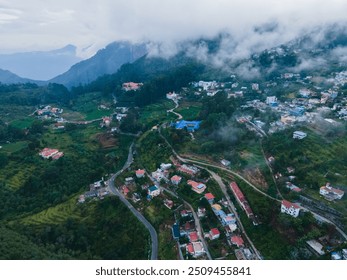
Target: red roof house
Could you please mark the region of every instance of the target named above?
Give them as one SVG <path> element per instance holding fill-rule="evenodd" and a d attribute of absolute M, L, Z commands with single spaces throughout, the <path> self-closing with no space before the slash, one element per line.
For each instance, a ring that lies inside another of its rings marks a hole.
<path fill-rule="evenodd" d="M 196 231 L 192 231 L 194 232 L 189 233 L 189 238 L 190 242 L 195 242 L 199 240 L 199 239 L 198 235 Z"/>
<path fill-rule="evenodd" d="M 220 231 L 216 228 L 212 228 L 209 233 L 210 237 L 211 240 L 218 239 L 220 236 Z"/>
<path fill-rule="evenodd" d="M 139 170 L 136 170 L 135 174 L 136 172 L 136 177 L 139 178 L 140 178 L 144 177 L 145 173 L 145 170 L 137 169 Z"/>
<path fill-rule="evenodd" d="M 180 183 L 182 179 L 182 177 L 175 175 L 171 178 L 172 185 L 173 184 L 178 185 Z"/>
<path fill-rule="evenodd" d="M 238 236 L 232 236 L 230 240 L 232 244 L 236 245 L 238 247 L 242 247 L 244 245 L 244 241 L 243 241 L 242 237 Z"/>
<path fill-rule="evenodd" d="M 205 196 L 206 200 L 211 204 L 214 203 L 214 199 L 215 199 L 214 195 L 211 193 L 206 193 Z"/>

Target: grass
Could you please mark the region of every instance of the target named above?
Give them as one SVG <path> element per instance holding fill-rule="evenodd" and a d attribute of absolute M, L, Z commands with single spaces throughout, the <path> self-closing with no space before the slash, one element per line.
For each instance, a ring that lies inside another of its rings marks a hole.
<path fill-rule="evenodd" d="M 35 119 L 33 118 L 35 117 L 30 117 L 32 118 L 27 118 L 16 120 L 12 122 L 11 123 L 12 126 L 18 128 L 18 129 L 22 129 L 29 128 L 31 126 Z"/>
<path fill-rule="evenodd" d="M 25 141 L 19 141 L 17 142 L 11 143 L 2 145 L 2 147 L 1 151 L 3 152 L 10 153 L 8 154 L 14 153 L 26 148 L 28 145 L 29 144 Z"/>
<path fill-rule="evenodd" d="M 183 116 L 183 119 L 188 120 L 197 120 L 198 117 L 200 113 L 202 106 L 201 104 L 196 102 L 192 103 L 186 102 L 182 102 L 177 110 L 175 110 L 175 111 Z"/>
<path fill-rule="evenodd" d="M 142 109 L 140 113 L 140 117 L 139 122 L 143 125 L 147 127 L 151 127 L 161 122 L 175 119 L 175 116 L 169 115 L 167 114 L 167 110 L 172 109 L 174 106 L 172 102 L 170 101 L 163 101 L 163 102 L 152 104 Z"/>
<path fill-rule="evenodd" d="M 105 116 L 109 116 L 113 112 L 112 110 L 98 109 L 99 105 L 104 104 L 109 104 L 109 102 L 102 99 L 100 92 L 91 92 L 80 96 L 79 97 L 73 107 L 71 109 L 73 110 L 68 110 L 64 114 L 65 117 L 70 119 L 81 120 L 81 118 L 88 121 L 90 120 L 99 119 Z"/>

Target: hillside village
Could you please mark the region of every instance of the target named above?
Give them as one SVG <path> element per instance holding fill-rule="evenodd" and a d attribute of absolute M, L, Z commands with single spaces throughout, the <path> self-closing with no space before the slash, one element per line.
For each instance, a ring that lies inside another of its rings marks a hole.
<path fill-rule="evenodd" d="M 254 77 L 246 79 L 240 75 L 232 72 L 218 81 L 216 73 L 211 80 L 198 76 L 183 85 L 172 81 L 181 80 L 186 72 L 177 71 L 152 80 L 129 79 L 130 74 L 108 85 L 112 93 L 94 90 L 88 93 L 88 88 L 77 88 L 82 92 L 64 104 L 52 102 L 30 107 L 32 113 L 16 124 L 23 127 L 23 134 L 20 129 L 8 132 L 18 134 L 20 138 L 3 143 L 1 147 L 3 170 L 0 178 L 6 178 L 11 188 L 24 191 L 15 194 L 25 197 L 39 193 L 41 199 L 47 199 L 45 207 L 56 207 L 69 201 L 69 206 L 63 206 L 73 218 L 77 212 L 85 220 L 84 213 L 97 209 L 106 212 L 102 205 L 124 205 L 124 220 L 132 216 L 138 222 L 135 227 L 149 233 L 144 257 L 156 259 L 221 259 L 230 260 L 289 259 L 346 259 L 346 197 L 347 183 L 345 174 L 347 103 L 346 91 L 347 72 L 339 68 L 328 73 L 306 72 L 301 73 L 277 72 L 268 77 Z M 34 200 L 28 200 L 22 214 L 35 217 L 23 220 L 23 228 L 42 215 L 40 206 L 31 204 Z M 93 217 L 109 229 L 110 220 L 104 222 L 102 217 Z M 78 223 L 65 218 L 67 228 Z M 37 170 L 29 165 L 33 162 L 37 165 Z M 24 187 L 20 185 L 19 176 L 23 181 Z M 27 180 L 31 172 L 37 172 Z M 21 168 L 15 169 L 17 162 Z"/>
<path fill-rule="evenodd" d="M 242 210 L 255 228 L 263 223 L 235 181 L 228 181 L 229 188 L 227 196 L 215 196 L 209 185 L 211 177 L 200 176 L 201 167 L 183 162 L 172 153 L 170 163 L 162 163 L 155 170 L 140 169 L 135 170 L 129 167 L 127 173 L 131 176 L 116 181 L 119 193 L 123 196 L 141 212 L 145 213 L 145 209 L 155 201 L 161 201 L 162 205 L 171 211 L 174 218 L 170 225 L 172 238 L 176 242 L 178 253 L 181 259 L 191 258 L 206 259 L 212 258 L 209 249 L 210 244 L 218 250 L 220 255 L 214 255 L 214 258 L 224 258 L 231 254 L 238 259 L 256 259 L 263 258 L 249 238 L 242 225 L 235 204 Z M 261 139 L 280 131 L 305 125 L 315 127 L 317 122 L 333 127 L 339 127 L 345 119 L 343 112 L 347 104 L 346 99 L 339 96 L 339 88 L 347 82 L 346 75 L 342 71 L 331 80 L 333 86 L 328 90 L 313 87 L 309 76 L 302 78 L 298 75 L 290 73 L 283 74 L 277 82 L 262 84 L 253 82 L 243 85 L 234 74 L 231 82 L 202 81 L 191 83 L 190 88 L 184 88 L 181 93 L 170 92 L 166 94 L 166 98 L 174 103 L 176 110 L 191 93 L 199 98 L 213 98 L 219 95 L 226 95 L 228 99 L 244 99 L 244 104 L 234 120 Z M 130 107 L 118 107 L 108 115 L 95 120 L 100 121 L 100 128 L 114 134 L 120 133 L 121 122 L 127 119 Z M 203 121 L 196 119 L 185 120 L 181 118 L 177 120 L 154 126 L 152 131 L 161 133 L 162 128 L 186 131 L 191 135 L 191 142 L 195 139 L 194 134 L 200 130 Z M 89 190 L 79 196 L 78 203 L 84 204 L 97 199 L 102 200 L 111 193 L 107 179 L 90 184 Z M 280 200 L 278 212 L 295 218 L 314 209 L 301 206 L 303 201 L 296 198 L 296 203 L 284 199 Z M 325 200 L 332 201 L 343 199 L 344 191 L 339 188 L 333 188 L 329 182 L 317 191 Z M 336 259 L 341 254 L 325 247 L 319 239 L 310 239 L 306 244 L 314 254 L 322 256 L 328 249 Z M 272 90 L 280 83 L 289 88 L 290 83 L 299 84 L 297 92 L 284 98 L 271 95 Z M 61 117 L 63 110 L 46 106 L 35 113 L 39 116 L 53 117 L 59 123 L 69 123 Z M 288 175 L 284 186 L 292 193 L 303 194 L 303 189 L 294 184 L 295 178 L 295 168 L 288 166 L 286 171 Z M 143 83 L 128 82 L 121 85 L 124 92 L 136 92 L 142 89 Z M 64 154 L 57 150 L 45 148 L 40 154 L 44 158 L 58 159 Z M 304 141 L 306 137 L 310 137 L 310 130 L 293 130 L 292 138 L 297 141 Z M 271 172 L 275 172 L 276 154 L 270 154 L 265 158 Z M 217 166 L 228 169 L 233 169 L 233 160 L 220 159 Z M 186 200 L 187 194 L 200 199 L 198 206 L 193 207 Z M 264 120 L 253 115 L 255 110 L 266 116 L 269 112 L 273 112 L 273 118 Z M 282 181 L 283 175 L 279 171 L 272 176 L 277 181 Z M 75 123 L 86 125 L 93 121 L 80 121 Z M 102 105 L 101 110 L 111 110 L 106 106 Z M 62 130 L 65 126 L 54 125 Z M 249 100 L 251 95 L 256 99 Z M 333 242 L 335 247 L 340 243 Z"/>

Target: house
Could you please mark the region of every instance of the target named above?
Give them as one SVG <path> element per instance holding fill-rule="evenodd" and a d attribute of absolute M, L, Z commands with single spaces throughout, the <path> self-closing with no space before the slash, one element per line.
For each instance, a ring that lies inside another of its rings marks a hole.
<path fill-rule="evenodd" d="M 252 90 L 257 91 L 259 90 L 259 84 L 257 83 L 252 83 Z"/>
<path fill-rule="evenodd" d="M 197 257 L 201 256 L 206 253 L 205 252 L 202 242 L 191 242 L 193 243 L 189 243 L 186 247 L 187 252 L 191 255 L 196 258 Z"/>
<path fill-rule="evenodd" d="M 78 201 L 78 203 L 84 203 L 85 201 L 85 196 L 84 195 L 80 195 Z"/>
<path fill-rule="evenodd" d="M 128 195 L 130 191 L 128 187 L 126 186 L 122 186 L 121 188 L 121 192 L 125 195 L 123 196 L 127 196 Z"/>
<path fill-rule="evenodd" d="M 344 191 L 343 191 L 339 189 L 333 188 L 330 183 L 325 184 L 327 185 L 321 187 L 320 190 L 320 194 L 324 196 L 327 200 L 332 201 L 332 200 L 341 199 L 344 195 Z"/>
<path fill-rule="evenodd" d="M 157 170 L 151 173 L 151 175 L 153 178 L 154 179 L 159 182 L 159 181 L 163 179 L 166 180 L 166 176 L 165 178 L 166 174 L 160 169 L 157 169 Z"/>
<path fill-rule="evenodd" d="M 236 219 L 234 215 L 230 213 L 226 215 L 221 217 L 223 226 L 228 226 L 226 225 L 234 224 L 236 223 Z"/>
<path fill-rule="evenodd" d="M 206 200 L 211 204 L 215 203 L 214 202 L 215 197 L 214 196 L 212 193 L 206 193 L 205 196 Z"/>
<path fill-rule="evenodd" d="M 241 236 L 240 236 L 234 235 L 236 236 L 232 236 L 230 239 L 231 244 L 235 245 L 239 248 L 244 246 L 244 241 Z"/>
<path fill-rule="evenodd" d="M 227 231 L 227 232 L 231 232 L 231 233 L 235 231 L 236 231 L 237 227 L 236 223 L 234 224 L 229 224 L 229 225 L 225 227 Z"/>
<path fill-rule="evenodd" d="M 227 167 L 231 165 L 231 162 L 225 159 L 222 159 L 221 161 L 222 165 L 226 166 Z"/>
<path fill-rule="evenodd" d="M 180 214 L 182 218 L 188 217 L 192 217 L 193 215 L 192 216 L 192 211 L 191 210 L 187 210 L 183 209 L 185 210 L 181 210 Z"/>
<path fill-rule="evenodd" d="M 323 245 L 316 240 L 312 239 L 314 240 L 310 240 L 306 241 L 306 242 L 313 251 L 319 255 L 323 255 L 325 254 L 324 250 Z"/>
<path fill-rule="evenodd" d="M 171 183 L 175 185 L 177 185 L 181 182 L 182 178 L 182 177 L 175 175 L 171 178 Z"/>
<path fill-rule="evenodd" d="M 160 195 L 160 190 L 157 186 L 153 186 L 149 188 L 148 189 L 148 195 L 152 197 L 152 198 L 156 196 Z"/>
<path fill-rule="evenodd" d="M 123 114 L 119 113 L 116 115 L 117 122 L 118 120 L 120 122 L 122 119 L 127 117 L 127 114 L 125 114 L 121 113 Z"/>
<path fill-rule="evenodd" d="M 289 214 L 290 215 L 294 217 L 298 217 L 300 210 L 300 206 L 294 203 L 292 203 L 286 200 L 282 200 L 281 207 L 281 213 Z"/>
<path fill-rule="evenodd" d="M 268 96 L 266 99 L 266 103 L 267 105 L 271 105 L 275 103 L 277 103 L 277 97 L 275 96 Z"/>
<path fill-rule="evenodd" d="M 64 123 L 59 122 L 54 124 L 54 129 L 58 130 L 59 129 L 64 129 L 65 127 Z"/>
<path fill-rule="evenodd" d="M 290 175 L 291 174 L 295 172 L 295 168 L 291 167 L 287 167 L 287 171 Z"/>
<path fill-rule="evenodd" d="M 137 178 L 143 178 L 145 174 L 145 170 L 139 169 L 138 170 L 137 169 L 135 173 Z"/>
<path fill-rule="evenodd" d="M 103 122 L 103 125 L 107 127 L 109 127 L 111 122 L 111 118 L 109 117 L 104 117 L 102 118 Z"/>
<path fill-rule="evenodd" d="M 53 158 L 51 159 L 56 160 L 64 156 L 64 153 L 63 152 L 59 152 L 51 157 Z"/>
<path fill-rule="evenodd" d="M 108 192 L 107 188 L 100 188 L 98 191 L 97 196 L 101 199 L 102 199 L 106 196 L 109 195 L 109 190 Z"/>
<path fill-rule="evenodd" d="M 160 168 L 160 169 L 164 171 L 165 170 L 167 170 L 171 168 L 172 166 L 173 165 L 169 163 L 167 164 L 165 163 L 161 163 Z"/>
<path fill-rule="evenodd" d="M 174 205 L 174 202 L 172 200 L 166 199 L 164 200 L 164 204 L 168 209 L 172 209 Z"/>
<path fill-rule="evenodd" d="M 294 131 L 293 135 L 293 139 L 300 139 L 300 140 L 305 138 L 306 136 L 307 138 L 307 134 L 305 132 L 299 131 Z"/>
<path fill-rule="evenodd" d="M 192 190 L 197 193 L 200 194 L 204 192 L 206 188 L 206 185 L 205 184 L 196 182 L 192 180 L 188 180 L 187 184 L 190 185 Z"/>
<path fill-rule="evenodd" d="M 238 186 L 236 182 L 231 182 L 229 186 L 236 199 L 239 204 L 243 209 L 246 213 L 248 217 L 249 218 L 253 219 L 254 217 L 254 215 L 252 210 L 250 207 L 246 198 Z"/>
<path fill-rule="evenodd" d="M 178 95 L 174 92 L 170 93 L 172 92 L 170 92 L 166 94 L 166 98 L 170 100 L 177 100 L 178 99 Z"/>
<path fill-rule="evenodd" d="M 282 115 L 281 118 L 281 122 L 285 124 L 291 124 L 295 122 L 296 120 L 297 119 L 293 116 L 286 115 Z"/>
<path fill-rule="evenodd" d="M 45 148 L 38 154 L 45 159 L 53 158 L 51 159 L 56 160 L 62 157 L 64 154 L 63 152 L 59 152 L 59 150 L 57 149 Z"/>
<path fill-rule="evenodd" d="M 298 187 L 290 182 L 286 182 L 286 187 L 291 190 L 298 193 L 302 191 L 301 188 Z"/>
<path fill-rule="evenodd" d="M 132 196 L 132 199 L 134 203 L 136 203 L 140 201 L 141 199 L 140 195 L 138 193 L 134 193 Z"/>
<path fill-rule="evenodd" d="M 188 233 L 194 231 L 195 229 L 195 225 L 194 221 L 187 221 L 184 225 L 184 231 L 186 235 L 190 234 Z"/>
<path fill-rule="evenodd" d="M 198 217 L 200 218 L 205 217 L 206 213 L 206 209 L 202 207 L 199 207 L 197 213 Z"/>
<path fill-rule="evenodd" d="M 188 235 L 188 239 L 189 237 L 190 242 L 196 242 L 199 240 L 198 233 L 196 231 L 192 231 L 194 232 L 190 232 Z"/>
<path fill-rule="evenodd" d="M 184 173 L 188 174 L 192 176 L 196 175 L 199 171 L 199 169 L 197 167 L 184 164 L 178 168 L 178 170 Z"/>
<path fill-rule="evenodd" d="M 188 121 L 183 120 L 176 122 L 173 126 L 177 129 L 182 129 L 186 128 L 188 132 L 193 132 L 199 129 L 201 121 Z"/>
<path fill-rule="evenodd" d="M 209 236 L 211 240 L 214 240 L 219 238 L 220 236 L 220 231 L 216 228 L 212 228 L 209 233 Z"/>
<path fill-rule="evenodd" d="M 122 85 L 122 89 L 126 91 L 136 91 L 140 89 L 143 85 L 143 83 L 127 82 L 128 83 L 123 83 Z"/>
<path fill-rule="evenodd" d="M 222 210 L 222 207 L 218 204 L 214 204 L 210 207 L 212 207 L 212 209 L 216 214 L 217 212 Z"/>

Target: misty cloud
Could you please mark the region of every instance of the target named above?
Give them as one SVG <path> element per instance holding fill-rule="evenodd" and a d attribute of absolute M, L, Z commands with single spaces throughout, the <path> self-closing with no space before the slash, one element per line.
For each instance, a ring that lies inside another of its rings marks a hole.
<path fill-rule="evenodd" d="M 51 0 L 44 1 L 38 0 L 0 0 L 0 38 L 2 43 L 0 52 L 6 52 L 55 49 L 68 44 L 73 44 L 77 46 L 81 56 L 90 56 L 98 49 L 115 40 L 130 40 L 136 42 L 151 41 L 160 43 L 166 42 L 155 50 L 162 55 L 169 56 L 175 51 L 175 43 L 189 39 L 210 38 L 222 32 L 230 34 L 231 38 L 225 38 L 224 44 L 214 62 L 217 66 L 224 58 L 233 59 L 246 56 L 253 51 L 271 47 L 282 42 L 286 42 L 318 25 L 322 25 L 337 22 L 346 21 L 347 2 L 336 0 L 327 1 L 319 0 L 304 0 L 300 1 L 278 0 L 218 0 L 214 1 L 206 0 L 178 0 L 172 1 L 150 0 L 102 0 L 98 1 L 84 0 L 63 0 L 59 1 Z M 203 47 L 196 50 L 199 59 L 209 59 Z M 232 53 L 224 51 L 232 45 Z M 86 53 L 82 50 L 91 45 Z"/>

